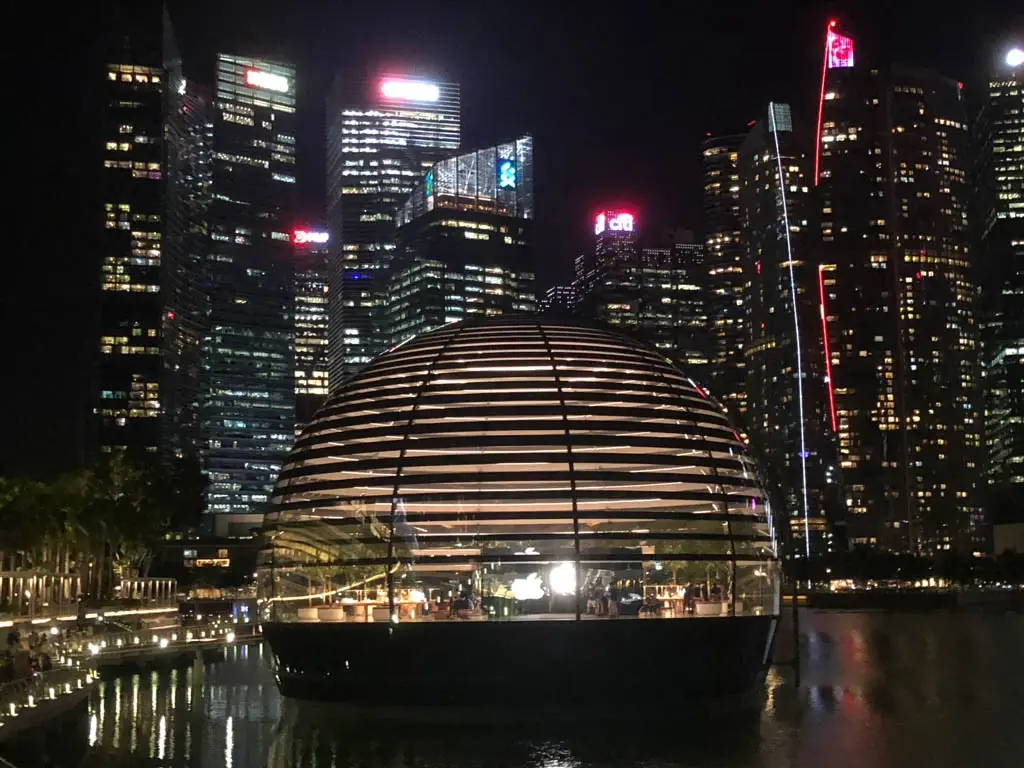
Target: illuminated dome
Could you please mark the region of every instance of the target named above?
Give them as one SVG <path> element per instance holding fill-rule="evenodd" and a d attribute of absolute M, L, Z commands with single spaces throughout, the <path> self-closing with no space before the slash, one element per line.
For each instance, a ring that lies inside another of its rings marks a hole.
<path fill-rule="evenodd" d="M 367 651 L 367 641 L 399 643 L 414 636 L 416 649 L 468 631 L 479 637 L 540 631 L 653 632 L 652 643 L 679 642 L 651 625 L 690 625 L 712 644 L 741 644 L 734 654 L 763 658 L 778 609 L 778 577 L 767 507 L 754 465 L 720 407 L 658 352 L 624 336 L 578 324 L 523 318 L 453 324 L 421 335 L 377 358 L 331 396 L 298 440 L 281 474 L 264 524 L 268 540 L 260 575 L 263 618 L 285 692 L 301 695 L 338 670 L 310 650 L 319 642 L 335 661 L 339 643 Z M 754 640 L 739 632 L 713 629 L 741 619 L 758 622 Z M 353 689 L 334 679 L 332 690 Z"/>

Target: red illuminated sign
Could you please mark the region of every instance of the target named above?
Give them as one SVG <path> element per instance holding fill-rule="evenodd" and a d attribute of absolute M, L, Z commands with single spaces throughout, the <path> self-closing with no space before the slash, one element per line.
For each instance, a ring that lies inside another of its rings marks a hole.
<path fill-rule="evenodd" d="M 854 47 L 852 38 L 835 32 L 830 26 L 827 35 L 827 69 L 844 68 L 850 68 L 854 66 Z"/>
<path fill-rule="evenodd" d="M 630 232 L 634 231 L 635 220 L 633 214 L 624 212 L 603 212 L 596 215 L 594 230 L 595 234 L 600 234 L 605 231 L 615 231 Z"/>
<path fill-rule="evenodd" d="M 292 243 L 301 245 L 308 244 L 323 244 L 328 242 L 330 235 L 326 232 L 311 231 L 298 229 L 293 231 L 292 236 Z"/>

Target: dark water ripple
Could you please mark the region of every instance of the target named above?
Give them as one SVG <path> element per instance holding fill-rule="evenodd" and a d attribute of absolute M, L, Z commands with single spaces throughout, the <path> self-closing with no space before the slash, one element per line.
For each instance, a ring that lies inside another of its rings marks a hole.
<path fill-rule="evenodd" d="M 710 723 L 685 717 L 656 717 L 646 726 L 634 719 L 599 718 L 591 722 L 521 720 L 489 714 L 500 693 L 471 718 L 452 717 L 376 722 L 331 707 L 300 705 L 280 699 L 261 647 L 233 648 L 224 662 L 132 676 L 105 683 L 80 720 L 2 755 L 27 768 L 33 764 L 69 766 L 156 766 L 179 768 L 794 768 L 1024 768 L 1024 616 L 811 612 L 802 617 L 803 678 L 798 689 L 789 670 L 777 668 L 770 674 L 764 707 L 759 717 Z M 635 701 L 637 714 L 671 712 L 671 701 Z"/>

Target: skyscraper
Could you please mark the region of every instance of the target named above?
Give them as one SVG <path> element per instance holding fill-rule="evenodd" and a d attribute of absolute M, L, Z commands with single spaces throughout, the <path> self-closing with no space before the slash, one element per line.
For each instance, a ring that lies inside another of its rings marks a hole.
<path fill-rule="evenodd" d="M 460 97 L 458 84 L 406 74 L 384 74 L 359 78 L 343 73 L 336 78 L 327 106 L 327 211 L 331 236 L 329 272 L 330 376 L 333 387 L 382 350 L 380 314 L 383 288 L 376 279 L 378 270 L 386 268 L 395 249 L 395 216 L 401 204 L 434 163 L 457 152 L 460 142 Z"/>
<path fill-rule="evenodd" d="M 903 67 L 873 68 L 856 58 L 853 39 L 838 32 L 834 20 L 826 29 L 814 173 L 820 207 L 822 295 L 827 329 L 821 354 L 826 354 L 831 421 L 837 431 L 850 541 L 861 544 L 927 553 L 943 550 L 981 551 L 985 545 L 985 522 L 979 504 L 977 485 L 981 469 L 981 420 L 974 276 L 967 224 L 968 129 L 961 85 L 933 72 Z"/>
<path fill-rule="evenodd" d="M 743 133 L 706 138 L 702 148 L 704 235 L 704 249 L 708 275 L 709 304 L 708 309 L 712 347 L 710 388 L 741 428 L 745 428 L 746 410 L 744 345 L 746 338 L 744 299 L 745 282 L 742 266 L 742 249 L 739 216 L 739 192 L 738 151 L 745 138 Z"/>
<path fill-rule="evenodd" d="M 161 279 L 165 229 L 164 224 L 165 174 L 163 128 L 167 71 L 177 64 L 168 22 L 158 6 L 127 13 L 117 20 L 117 35 L 107 48 L 102 110 L 104 235 L 102 239 L 99 388 L 98 408 L 99 446 L 103 453 L 119 450 L 156 452 L 160 445 L 162 310 Z"/>
<path fill-rule="evenodd" d="M 201 348 L 208 318 L 205 283 L 208 236 L 207 217 L 211 196 L 212 174 L 212 93 L 184 78 L 179 70 L 168 71 L 168 107 L 164 127 L 166 174 L 165 228 L 161 290 L 163 297 L 163 374 L 161 382 L 162 450 L 165 457 L 198 459 L 199 433 L 199 390 L 202 373 Z"/>
<path fill-rule="evenodd" d="M 740 204 L 744 254 L 746 326 L 750 334 L 745 347 L 746 363 L 747 423 L 753 452 L 760 457 L 775 510 L 775 518 L 787 520 L 793 554 L 808 555 L 830 550 L 834 541 L 830 534 L 838 521 L 839 488 L 833 435 L 826 392 L 817 263 L 814 257 L 816 241 L 811 193 L 811 163 L 804 138 L 794 131 L 790 108 L 787 104 L 771 103 L 764 118 L 758 121 L 739 150 Z"/>
<path fill-rule="evenodd" d="M 295 424 L 294 367 L 294 271 L 291 235 L 293 189 L 295 185 L 295 71 L 293 65 L 220 53 L 217 58 L 212 177 L 207 263 L 208 325 L 202 347 L 203 375 L 201 398 L 201 455 L 208 477 L 207 510 L 218 515 L 218 533 L 236 534 L 259 522 L 282 462 L 293 441 Z"/>
<path fill-rule="evenodd" d="M 633 214 L 615 211 L 597 213 L 595 224 L 595 266 L 580 300 L 578 310 L 584 315 L 604 324 L 618 328 L 656 347 L 699 381 L 703 381 L 708 363 L 706 294 L 706 272 L 702 245 L 695 243 L 692 231 L 679 229 L 660 237 L 641 233 Z"/>
<path fill-rule="evenodd" d="M 631 212 L 615 209 L 596 213 L 594 226 L 595 244 L 591 266 L 601 270 L 617 262 L 628 261 L 636 254 L 638 230 L 635 214 Z"/>
<path fill-rule="evenodd" d="M 1000 517 L 1017 510 L 1020 493 L 1024 490 L 1024 55 L 1019 47 L 1012 47 L 999 58 L 988 79 L 985 100 L 975 125 L 979 152 L 976 174 L 978 208 L 976 221 L 981 249 L 979 256 L 983 302 L 983 360 L 984 364 L 986 472 L 988 482 L 987 505 L 991 514 Z"/>
<path fill-rule="evenodd" d="M 309 421 L 326 398 L 329 388 L 328 357 L 328 317 L 327 313 L 328 291 L 327 279 L 328 239 L 327 231 L 299 230 L 292 233 L 295 250 L 295 383 L 297 430 Z"/>
<path fill-rule="evenodd" d="M 409 196 L 398 215 L 397 248 L 389 266 L 380 272 L 386 283 L 385 342 L 392 346 L 415 334 L 475 315 L 490 316 L 536 311 L 532 247 L 534 208 L 533 140 L 529 135 L 437 162 Z"/>
<path fill-rule="evenodd" d="M 568 317 L 572 315 L 579 301 L 578 291 L 574 283 L 567 285 L 556 285 L 548 288 L 543 297 L 538 299 L 538 311 L 544 314 L 556 317 Z"/>

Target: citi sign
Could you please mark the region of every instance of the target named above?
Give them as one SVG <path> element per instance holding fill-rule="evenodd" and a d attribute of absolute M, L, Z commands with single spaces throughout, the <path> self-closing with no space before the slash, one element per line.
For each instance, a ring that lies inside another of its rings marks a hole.
<path fill-rule="evenodd" d="M 609 231 L 634 232 L 634 216 L 630 213 L 621 212 L 617 213 L 613 212 L 602 213 L 597 213 L 594 230 L 595 234 L 600 234 L 607 230 Z"/>
<path fill-rule="evenodd" d="M 296 244 L 323 244 L 328 242 L 329 236 L 328 232 L 313 231 L 297 229 L 292 232 L 292 242 Z"/>

